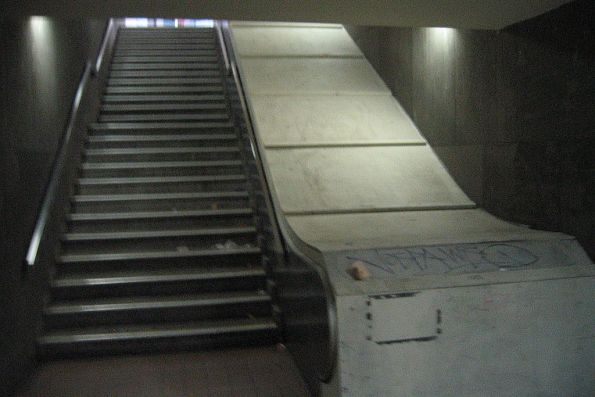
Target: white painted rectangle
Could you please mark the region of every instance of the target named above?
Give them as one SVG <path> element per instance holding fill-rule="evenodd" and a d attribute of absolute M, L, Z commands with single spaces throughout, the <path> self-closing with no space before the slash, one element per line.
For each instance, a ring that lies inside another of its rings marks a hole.
<path fill-rule="evenodd" d="M 438 315 L 430 293 L 419 293 L 412 296 L 385 295 L 370 297 L 370 309 L 372 329 L 372 340 L 380 344 L 401 343 L 435 337 L 437 332 L 437 323 Z"/>

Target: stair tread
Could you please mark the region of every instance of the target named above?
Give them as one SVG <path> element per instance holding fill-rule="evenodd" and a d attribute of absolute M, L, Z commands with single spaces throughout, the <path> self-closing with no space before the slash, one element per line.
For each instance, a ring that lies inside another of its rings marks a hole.
<path fill-rule="evenodd" d="M 272 318 L 266 318 L 229 319 L 216 321 L 209 321 L 178 323 L 111 326 L 98 327 L 70 330 L 63 330 L 47 333 L 37 341 L 42 345 L 76 343 L 110 341 L 140 339 L 211 335 L 226 333 L 237 333 L 255 331 L 276 330 L 277 326 Z"/>
<path fill-rule="evenodd" d="M 111 95 L 104 95 L 102 99 L 104 103 L 125 102 L 192 102 L 211 101 L 209 102 L 222 101 L 225 99 L 223 95 L 216 94 L 192 95 L 187 94 L 173 95 L 118 95 L 115 94 Z"/>
<path fill-rule="evenodd" d="M 110 285 L 122 285 L 138 283 L 157 283 L 181 281 L 210 280 L 230 278 L 251 277 L 264 277 L 266 273 L 263 268 L 233 267 L 228 267 L 224 268 L 203 270 L 204 269 L 170 269 L 166 271 L 145 270 L 141 271 L 115 271 L 72 273 L 63 274 L 55 278 L 52 282 L 52 288 L 61 288 Z"/>
<path fill-rule="evenodd" d="M 202 146 L 198 147 L 162 147 L 140 148 L 110 148 L 88 149 L 84 152 L 88 155 L 99 155 L 103 154 L 107 155 L 120 154 L 149 154 L 172 153 L 201 153 L 224 152 L 237 152 L 240 150 L 236 147 L 216 146 L 207 147 Z"/>
<path fill-rule="evenodd" d="M 143 111 L 179 111 L 192 110 L 196 111 L 205 110 L 223 110 L 227 108 L 226 103 L 202 104 L 140 104 L 126 105 L 110 104 L 102 105 L 101 110 L 103 112 L 120 112 Z"/>
<path fill-rule="evenodd" d="M 166 78 L 151 78 L 147 77 L 127 78 L 117 78 L 113 77 L 108 80 L 108 85 L 113 86 L 149 85 L 165 85 L 188 84 L 221 84 L 222 82 L 221 78 L 217 77 L 212 77 L 194 78 L 188 77 Z"/>
<path fill-rule="evenodd" d="M 92 213 L 72 213 L 67 216 L 67 220 L 72 222 L 79 221 L 121 220 L 144 219 L 175 218 L 202 217 L 208 217 L 240 215 L 249 215 L 253 213 L 252 208 L 241 208 L 239 209 L 228 209 L 206 210 L 182 210 L 168 211 L 126 212 Z"/>
<path fill-rule="evenodd" d="M 145 95 L 143 94 L 174 93 L 196 93 L 211 92 L 215 93 L 224 91 L 222 85 L 194 86 L 175 86 L 171 85 L 161 86 L 145 86 L 109 86 L 105 89 L 106 94 L 138 94 Z"/>
<path fill-rule="evenodd" d="M 88 162 L 82 163 L 81 167 L 83 170 L 112 169 L 159 168 L 205 167 L 241 166 L 242 164 L 241 160 L 214 160 L 212 161 L 170 161 L 148 162 L 106 162 L 98 163 Z"/>
<path fill-rule="evenodd" d="M 256 254 L 260 254 L 260 248 L 251 246 L 247 247 L 218 249 L 207 249 L 176 251 L 169 251 L 165 250 L 157 251 L 131 252 L 119 253 L 85 254 L 66 254 L 60 256 L 58 262 L 64 264 L 70 263 L 91 262 L 117 261 L 155 259 L 190 258 L 191 257 L 220 256 L 231 255 Z"/>
<path fill-rule="evenodd" d="M 154 135 L 103 135 L 89 136 L 88 142 L 92 143 L 115 142 L 139 142 L 168 141 L 192 141 L 215 140 L 238 140 L 237 136 L 233 134 L 174 134 L 162 135 L 156 134 Z"/>
<path fill-rule="evenodd" d="M 148 193 L 126 194 L 87 195 L 75 195 L 72 201 L 79 202 L 114 201 L 127 201 L 150 200 L 172 200 L 181 199 L 204 198 L 237 197 L 248 197 L 248 192 L 242 191 L 235 191 L 231 192 L 211 192 L 189 193 Z"/>
<path fill-rule="evenodd" d="M 112 78 L 137 78 L 178 77 L 197 77 L 220 76 L 220 70 L 156 70 L 134 71 L 123 71 L 111 71 L 109 76 Z"/>
<path fill-rule="evenodd" d="M 148 177 L 109 177 L 87 178 L 78 178 L 78 184 L 82 186 L 95 185 L 114 185 L 137 184 L 158 184 L 173 183 L 196 182 L 236 181 L 241 181 L 246 179 L 245 175 L 241 174 L 234 174 L 230 175 L 213 175 L 191 176 L 170 176 Z"/>
<path fill-rule="evenodd" d="M 91 124 L 91 129 L 96 130 L 102 130 L 133 129 L 189 129 L 220 128 L 229 128 L 233 127 L 233 122 L 143 122 L 130 122 L 128 123 L 95 123 Z"/>
<path fill-rule="evenodd" d="M 160 230 L 140 231 L 118 232 L 96 232 L 74 233 L 65 233 L 62 237 L 62 241 L 74 242 L 79 241 L 109 240 L 132 239 L 178 237 L 186 237 L 207 236 L 222 235 L 241 234 L 256 233 L 256 227 L 245 226 L 247 227 L 208 228 L 187 229 L 179 230 Z"/>
<path fill-rule="evenodd" d="M 100 115 L 101 122 L 133 122 L 137 121 L 141 122 L 150 121 L 168 121 L 191 120 L 195 121 L 204 120 L 228 120 L 230 116 L 225 113 L 172 113 L 157 113 L 147 114 L 149 113 L 118 114 Z"/>
<path fill-rule="evenodd" d="M 45 310 L 46 315 L 85 313 L 94 312 L 128 310 L 157 309 L 176 308 L 194 306 L 203 306 L 233 304 L 252 302 L 266 302 L 271 300 L 270 296 L 263 291 L 235 291 L 233 292 L 225 292 L 194 294 L 153 296 L 137 296 L 109 298 L 80 299 L 74 300 L 54 302 L 47 306 Z"/>
<path fill-rule="evenodd" d="M 111 65 L 111 70 L 179 70 L 183 69 L 192 70 L 219 69 L 219 64 L 214 62 L 210 63 L 199 63 L 194 62 L 190 63 L 135 63 L 125 64 L 127 63 Z"/>

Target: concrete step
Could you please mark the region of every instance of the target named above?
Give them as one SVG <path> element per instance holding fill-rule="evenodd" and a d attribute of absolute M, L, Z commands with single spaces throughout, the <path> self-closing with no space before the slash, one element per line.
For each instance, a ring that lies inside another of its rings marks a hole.
<path fill-rule="evenodd" d="M 99 120 L 100 123 L 107 122 L 148 122 L 183 121 L 187 121 L 191 122 L 196 121 L 228 121 L 230 117 L 228 113 L 175 113 L 172 112 L 168 113 L 134 113 L 110 115 L 100 115 Z"/>
<path fill-rule="evenodd" d="M 101 114 L 116 114 L 133 112 L 138 113 L 144 112 L 148 113 L 153 112 L 164 112 L 168 111 L 177 112 L 186 112 L 203 113 L 225 111 L 227 110 L 227 105 L 222 102 L 220 103 L 174 103 L 166 104 L 162 103 L 134 104 L 105 104 L 101 106 Z"/>
<path fill-rule="evenodd" d="M 122 78 L 110 77 L 107 82 L 108 86 L 120 86 L 143 85 L 214 85 L 222 85 L 222 80 L 218 77 L 169 77 L 167 78 L 163 77 L 152 77 Z"/>
<path fill-rule="evenodd" d="M 68 272 L 99 271 L 136 271 L 141 270 L 145 271 L 183 267 L 192 268 L 200 267 L 206 269 L 214 267 L 260 266 L 260 249 L 256 247 L 237 247 L 228 243 L 219 248 L 199 249 L 193 250 L 181 247 L 175 250 L 144 250 L 136 252 L 131 251 L 127 252 L 75 254 L 62 253 L 57 260 L 58 266 Z M 233 248 L 225 248 L 230 246 Z"/>
<path fill-rule="evenodd" d="M 271 298 L 263 291 L 235 291 L 180 295 L 150 296 L 134 296 L 84 299 L 52 302 L 44 310 L 44 327 L 46 331 L 64 328 L 79 328 L 104 325 L 114 325 L 175 322 L 209 320 L 234 317 L 266 317 L 271 315 Z"/>
<path fill-rule="evenodd" d="M 210 146 L 224 146 L 237 147 L 238 143 L 238 137 L 234 134 L 229 133 L 223 134 L 205 134 L 184 133 L 180 134 L 172 134 L 128 135 L 123 134 L 107 135 L 90 135 L 87 142 L 87 149 L 93 149 L 116 148 L 139 148 L 164 147 L 178 147 L 186 145 L 195 146 L 201 145 Z"/>
<path fill-rule="evenodd" d="M 109 74 L 109 78 L 161 78 L 184 77 L 190 78 L 191 77 L 219 77 L 221 72 L 217 69 L 212 70 L 155 70 L 133 71 L 120 70 L 122 71 L 113 70 Z"/>
<path fill-rule="evenodd" d="M 145 64 L 152 63 L 177 63 L 175 64 L 184 63 L 217 63 L 219 59 L 217 56 L 208 55 L 196 56 L 186 56 L 181 55 L 177 56 L 118 56 L 112 58 L 112 67 L 113 67 L 119 64 L 128 65 L 133 65 L 137 63 Z"/>
<path fill-rule="evenodd" d="M 158 193 L 136 194 L 82 195 L 75 195 L 72 199 L 73 212 L 103 212 L 126 211 L 183 210 L 221 209 L 240 208 L 248 208 L 249 196 L 247 192 L 239 192 L 233 191 L 231 192 L 180 193 Z"/>
<path fill-rule="evenodd" d="M 261 290 L 265 288 L 265 271 L 260 267 L 235 266 L 237 267 L 198 269 L 169 269 L 153 271 L 116 271 L 75 273 L 61 272 L 51 282 L 52 297 L 57 300 L 69 300 L 74 299 L 131 296 L 172 295 L 193 293 L 197 291 L 205 292 Z"/>
<path fill-rule="evenodd" d="M 133 162 L 142 161 L 183 161 L 212 160 L 228 160 L 239 159 L 239 150 L 237 147 L 223 146 L 212 146 L 210 147 L 203 146 L 199 147 L 162 147 L 140 148 L 128 148 L 86 149 L 83 155 L 87 162 L 124 162 L 129 161 Z"/>
<path fill-rule="evenodd" d="M 216 121 L 194 122 L 181 122 L 169 121 L 167 122 L 143 122 L 99 123 L 94 123 L 90 125 L 90 133 L 93 134 L 101 133 L 106 134 L 123 133 L 137 133 L 144 134 L 148 131 L 155 133 L 167 132 L 168 133 L 184 131 L 185 134 L 190 130 L 203 133 L 207 130 L 211 131 L 224 132 L 221 130 L 232 131 L 235 125 L 230 121 Z"/>
<path fill-rule="evenodd" d="M 247 181 L 245 175 L 241 174 L 235 175 L 212 175 L 190 176 L 130 177 L 111 177 L 89 178 L 80 178 L 77 183 L 76 190 L 78 194 L 119 194 L 142 193 L 166 193 L 225 191 L 245 191 L 247 187 Z"/>
<path fill-rule="evenodd" d="M 170 230 L 145 230 L 96 232 L 87 232 L 67 233 L 62 236 L 62 254 L 67 257 L 72 256 L 93 255 L 107 253 L 115 255 L 121 255 L 143 251 L 150 252 L 169 252 L 210 250 L 219 246 L 223 247 L 226 243 L 233 242 L 234 246 L 245 248 L 253 248 L 257 245 L 256 230 L 254 226 L 246 225 L 239 227 L 212 228 L 214 227 Z"/>
<path fill-rule="evenodd" d="M 117 95 L 104 95 L 102 99 L 103 104 L 156 104 L 154 103 L 165 104 L 192 103 L 193 104 L 216 103 L 222 103 L 225 99 L 224 94 L 206 94 L 194 95 L 190 94 L 166 95 Z"/>
<path fill-rule="evenodd" d="M 137 71 L 152 70 L 220 70 L 220 65 L 216 62 L 213 61 L 209 62 L 191 62 L 185 63 L 175 62 L 177 63 L 170 62 L 148 63 L 144 62 L 140 63 L 123 63 L 111 64 L 110 70 L 114 71 L 121 70 L 133 70 Z"/>
<path fill-rule="evenodd" d="M 223 92 L 223 85 L 211 85 L 189 86 L 181 85 L 179 86 L 107 86 L 104 92 L 108 95 L 116 94 L 137 95 L 155 94 L 157 93 L 170 94 L 174 93 L 181 94 L 201 94 L 208 93 L 217 94 Z"/>
<path fill-rule="evenodd" d="M 116 177 L 139 176 L 174 176 L 197 175 L 224 175 L 244 173 L 241 160 L 209 160 L 207 161 L 174 161 L 152 162 L 85 162 L 81 164 L 81 173 L 82 177 Z"/>
<path fill-rule="evenodd" d="M 240 208 L 236 209 L 194 210 L 115 212 L 98 212 L 70 213 L 66 218 L 68 232 L 79 233 L 94 232 L 172 230 L 199 228 L 217 228 L 240 227 L 254 224 L 254 214 L 251 208 Z"/>
<path fill-rule="evenodd" d="M 145 56 L 168 55 L 173 56 L 181 54 L 194 56 L 198 55 L 202 55 L 207 52 L 213 54 L 217 54 L 217 48 L 214 42 L 213 43 L 201 44 L 195 44 L 186 48 L 170 49 L 153 49 L 149 48 L 141 49 L 134 48 L 124 49 L 118 49 L 114 52 L 114 56 Z"/>
<path fill-rule="evenodd" d="M 159 351 L 172 351 L 240 346 L 244 347 L 253 345 L 270 344 L 276 340 L 278 332 L 275 322 L 270 318 L 257 319 L 239 318 L 213 321 L 189 322 L 182 323 L 129 325 L 62 330 L 48 333 L 38 339 L 38 352 L 43 357 L 62 357 L 105 354 L 152 352 Z"/>
<path fill-rule="evenodd" d="M 163 50 L 180 51 L 200 49 L 204 47 L 209 48 L 216 45 L 215 40 L 210 38 L 206 38 L 202 39 L 195 39 L 195 40 L 179 42 L 166 39 L 163 39 L 155 41 L 144 39 L 132 40 L 123 40 L 118 42 L 117 49 L 121 51 L 138 50 Z"/>

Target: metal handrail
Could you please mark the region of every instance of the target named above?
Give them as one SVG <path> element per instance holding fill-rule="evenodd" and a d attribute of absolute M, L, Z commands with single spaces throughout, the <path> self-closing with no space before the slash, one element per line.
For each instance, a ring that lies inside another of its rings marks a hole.
<path fill-rule="evenodd" d="M 65 168 L 68 155 L 68 147 L 75 129 L 76 123 L 76 119 L 81 104 L 82 98 L 91 76 L 97 76 L 100 70 L 115 23 L 114 19 L 110 19 L 104 34 L 101 46 L 94 64 L 90 61 L 86 62 L 85 67 L 76 91 L 69 115 L 67 126 L 61 140 L 58 154 L 55 159 L 53 164 L 49 183 L 46 189 L 24 261 L 27 268 L 34 266 L 37 260 L 41 243 L 59 187 L 61 178 Z"/>
<path fill-rule="evenodd" d="M 115 22 L 113 18 L 110 18 L 106 29 L 104 35 L 99 51 L 97 55 L 96 60 L 93 71 L 93 74 L 96 75 L 100 72 L 106 50 L 109 43 L 109 40 L 111 36 L 111 32 L 115 25 Z"/>
<path fill-rule="evenodd" d="M 228 50 L 222 32 L 221 21 L 216 20 L 218 21 L 214 21 L 214 24 L 217 34 L 220 45 L 226 72 L 228 76 L 232 75 L 231 63 L 228 54 Z"/>
<path fill-rule="evenodd" d="M 59 152 L 53 164 L 51 176 L 39 213 L 25 259 L 26 266 L 33 266 L 36 262 L 40 245 L 49 217 L 52 206 L 55 200 L 61 176 L 67 159 L 69 143 L 73 134 L 75 128 L 76 116 L 78 112 L 83 94 L 89 79 L 92 73 L 92 64 L 88 60 L 77 89 L 70 112 L 68 125 L 62 139 Z"/>
<path fill-rule="evenodd" d="M 221 34 L 220 39 L 223 53 L 229 52 L 223 58 L 228 58 L 229 69 L 232 77 L 237 88 L 243 115 L 246 121 L 246 127 L 252 151 L 258 171 L 267 204 L 271 211 L 274 231 L 287 245 L 291 253 L 295 255 L 308 266 L 312 268 L 319 276 L 322 282 L 325 296 L 329 304 L 327 306 L 330 334 L 330 366 L 318 377 L 323 381 L 329 381 L 336 365 L 338 333 L 336 321 L 337 316 L 335 298 L 326 272 L 312 259 L 303 252 L 295 243 L 292 238 L 291 233 L 284 222 L 280 221 L 282 215 L 277 206 L 269 188 L 267 174 L 261 159 L 258 141 L 252 127 L 252 119 L 245 98 L 245 94 L 235 58 L 235 54 L 229 50 L 234 45 L 226 46 L 223 34 Z M 229 32 L 228 21 L 223 21 L 224 29 Z M 217 22 L 218 34 L 221 33 L 221 24 Z"/>

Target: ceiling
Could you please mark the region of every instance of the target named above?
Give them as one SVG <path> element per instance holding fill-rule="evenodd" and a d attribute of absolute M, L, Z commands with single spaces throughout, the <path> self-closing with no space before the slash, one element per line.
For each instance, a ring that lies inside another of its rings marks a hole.
<path fill-rule="evenodd" d="M 45 15 L 77 18 L 84 17 L 120 17 L 124 16 L 201 18 L 251 20 L 318 22 L 330 22 L 357 25 L 398 26 L 432 26 L 483 29 L 499 29 L 514 23 L 522 21 L 556 8 L 571 1 L 567 0 L 370 0 L 182 0 L 175 1 L 157 0 L 77 0 L 3 0 L 3 15 L 21 16 L 28 15 Z"/>

